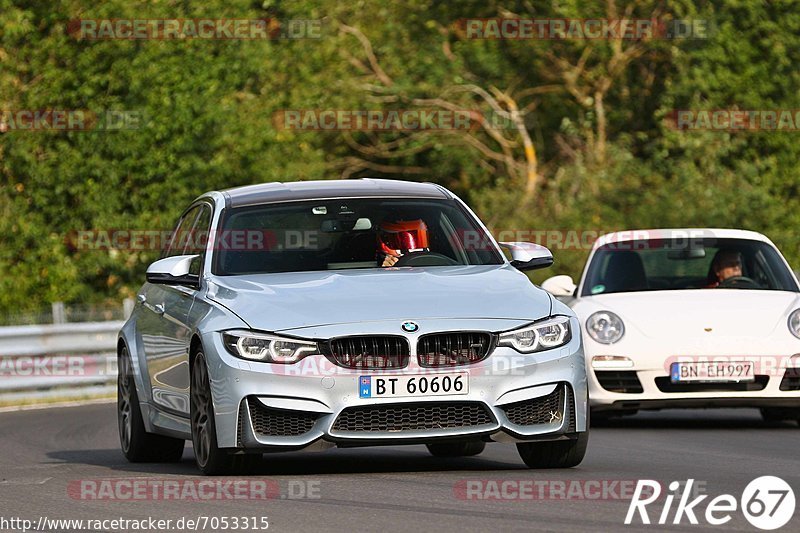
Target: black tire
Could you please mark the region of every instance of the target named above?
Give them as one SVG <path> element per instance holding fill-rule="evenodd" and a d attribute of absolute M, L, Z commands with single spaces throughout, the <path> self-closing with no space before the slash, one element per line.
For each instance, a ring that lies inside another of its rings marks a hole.
<path fill-rule="evenodd" d="M 436 457 L 457 457 L 474 456 L 479 454 L 485 450 L 486 443 L 482 441 L 462 441 L 458 442 L 448 442 L 427 444 L 426 447 L 431 454 Z"/>
<path fill-rule="evenodd" d="M 203 352 L 198 352 L 194 357 L 191 371 L 190 388 L 190 410 L 192 439 L 196 463 L 201 472 L 206 475 L 244 474 L 249 473 L 258 467 L 262 456 L 258 454 L 234 454 L 232 450 L 219 448 L 216 433 L 215 420 L 208 376 L 207 364 Z"/>
<path fill-rule="evenodd" d="M 576 439 L 553 441 L 522 443 L 517 444 L 519 455 L 529 468 L 543 469 L 552 468 L 570 468 L 579 465 L 585 456 L 589 438 L 589 431 L 579 433 Z"/>
<path fill-rule="evenodd" d="M 800 425 L 800 410 L 792 408 L 780 407 L 765 407 L 760 409 L 761 415 L 764 420 L 768 422 L 796 421 Z"/>
<path fill-rule="evenodd" d="M 600 411 L 590 410 L 590 420 L 587 420 L 587 426 L 591 427 L 595 425 L 602 425 L 608 422 L 613 418 L 613 414 L 609 411 Z"/>
<path fill-rule="evenodd" d="M 117 402 L 117 410 L 118 426 L 121 449 L 127 460 L 134 463 L 149 462 L 179 462 L 182 457 L 185 441 L 181 439 L 148 433 L 145 428 L 135 385 L 132 365 L 127 347 L 123 346 L 118 355 Z"/>

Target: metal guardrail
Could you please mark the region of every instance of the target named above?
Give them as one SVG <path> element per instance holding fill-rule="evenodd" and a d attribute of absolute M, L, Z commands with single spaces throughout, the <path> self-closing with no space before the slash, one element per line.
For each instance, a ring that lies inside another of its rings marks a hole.
<path fill-rule="evenodd" d="M 123 321 L 96 322 L 0 327 L 0 405 L 54 399 L 67 400 L 99 395 L 113 392 L 117 373 L 116 362 L 116 350 L 117 334 L 123 325 Z"/>
<path fill-rule="evenodd" d="M 114 303 L 86 304 L 80 303 L 66 304 L 62 302 L 53 302 L 46 308 L 42 307 L 33 311 L 0 313 L 0 327 L 23 325 L 55 324 L 110 321 L 123 320 L 130 315 L 134 307 L 134 299 L 127 298 L 122 301 L 122 305 Z"/>
<path fill-rule="evenodd" d="M 125 322 L 119 321 L 100 322 L 68 323 L 0 327 L 0 405 L 32 402 L 50 399 L 68 400 L 107 394 L 114 392 L 117 372 L 116 359 L 117 333 Z M 132 301 L 125 301 L 124 315 L 129 316 L 132 306 Z M 796 275 L 800 280 L 800 270 L 794 270 Z M 53 317 L 58 317 L 54 303 Z"/>

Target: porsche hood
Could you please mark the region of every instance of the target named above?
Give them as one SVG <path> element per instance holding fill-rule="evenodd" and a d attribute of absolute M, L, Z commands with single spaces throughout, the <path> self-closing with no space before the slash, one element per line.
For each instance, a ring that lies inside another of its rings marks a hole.
<path fill-rule="evenodd" d="M 646 337 L 662 340 L 671 340 L 693 338 L 706 338 L 710 331 L 717 337 L 741 338 L 746 337 L 768 337 L 778 328 L 787 329 L 786 318 L 789 313 L 800 306 L 800 294 L 783 291 L 720 289 L 649 291 L 601 295 L 585 298 L 582 306 L 575 306 L 583 321 L 594 311 L 605 310 L 612 311 L 621 317 L 627 328 L 634 328 Z"/>

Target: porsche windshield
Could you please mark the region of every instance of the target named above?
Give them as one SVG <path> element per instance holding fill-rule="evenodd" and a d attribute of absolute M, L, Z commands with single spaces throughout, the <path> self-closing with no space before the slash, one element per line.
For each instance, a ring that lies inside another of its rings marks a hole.
<path fill-rule="evenodd" d="M 686 289 L 749 289 L 798 291 L 798 287 L 786 265 L 775 249 L 767 243 L 744 239 L 726 239 L 705 238 L 701 239 L 666 239 L 629 241 L 607 244 L 597 250 L 588 269 L 582 292 L 584 296 L 609 293 Z"/>
<path fill-rule="evenodd" d="M 229 209 L 223 215 L 215 248 L 214 274 L 225 275 L 414 266 L 486 265 L 503 263 L 502 257 L 487 235 L 464 209 L 454 200 L 364 198 L 323 200 L 256 205 Z"/>

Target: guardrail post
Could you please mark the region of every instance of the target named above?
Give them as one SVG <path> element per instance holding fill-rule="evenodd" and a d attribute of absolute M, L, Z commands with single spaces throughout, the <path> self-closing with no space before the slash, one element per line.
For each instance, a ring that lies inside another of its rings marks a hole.
<path fill-rule="evenodd" d="M 66 318 L 65 307 L 63 302 L 52 302 L 52 316 L 54 324 L 62 324 L 66 323 Z"/>

